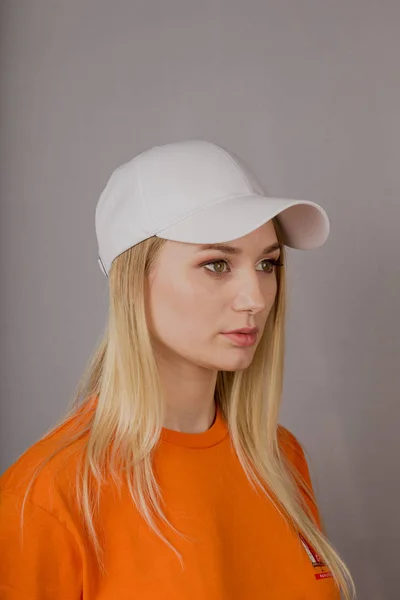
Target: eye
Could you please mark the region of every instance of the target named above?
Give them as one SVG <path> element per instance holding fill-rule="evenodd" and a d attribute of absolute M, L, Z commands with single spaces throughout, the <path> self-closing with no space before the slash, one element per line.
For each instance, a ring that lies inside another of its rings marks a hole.
<path fill-rule="evenodd" d="M 205 268 L 213 274 L 218 276 L 227 272 L 223 270 L 223 266 L 225 265 L 229 267 L 229 262 L 223 259 L 216 260 L 210 261 L 201 265 L 201 266 Z M 273 273 L 277 267 L 283 266 L 283 263 L 280 263 L 279 260 L 269 259 L 263 259 L 259 264 L 265 263 L 269 265 L 270 270 L 265 270 L 261 267 L 261 271 L 268 275 Z M 213 270 L 206 268 L 210 265 L 219 265 L 216 270 Z"/>
<path fill-rule="evenodd" d="M 268 274 L 275 272 L 277 267 L 279 267 L 283 266 L 283 263 L 280 262 L 279 259 L 273 260 L 275 259 L 264 259 L 258 264 L 267 263 L 271 268 L 271 270 L 269 271 L 263 271 Z"/>
<path fill-rule="evenodd" d="M 209 271 L 211 270 L 206 268 L 210 265 L 217 265 L 219 266 L 224 265 L 228 265 L 227 261 L 223 260 L 213 260 L 215 261 L 211 261 L 202 265 L 204 267 Z M 214 274 L 220 274 L 224 272 L 222 269 L 218 268 L 217 270 L 211 272 Z"/>

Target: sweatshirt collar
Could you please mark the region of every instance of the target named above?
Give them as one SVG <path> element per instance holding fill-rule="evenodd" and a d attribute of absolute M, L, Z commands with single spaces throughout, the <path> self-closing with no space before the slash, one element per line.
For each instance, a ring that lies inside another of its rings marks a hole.
<path fill-rule="evenodd" d="M 162 429 L 161 435 L 161 439 L 166 442 L 189 448 L 197 448 L 199 449 L 213 446 L 223 441 L 228 434 L 228 427 L 223 417 L 219 404 L 216 405 L 216 415 L 213 423 L 210 428 L 203 432 L 197 433 L 187 433 L 165 428 Z"/>

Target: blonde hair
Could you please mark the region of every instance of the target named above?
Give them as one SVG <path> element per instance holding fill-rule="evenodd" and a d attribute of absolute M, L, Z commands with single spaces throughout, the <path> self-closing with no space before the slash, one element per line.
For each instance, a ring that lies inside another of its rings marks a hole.
<path fill-rule="evenodd" d="M 157 519 L 182 536 L 165 517 L 162 507 L 162 495 L 152 467 L 153 452 L 158 443 L 163 425 L 163 410 L 160 381 L 146 320 L 145 299 L 148 276 L 165 240 L 154 236 L 132 247 L 114 259 L 109 275 L 109 314 L 105 332 L 89 360 L 66 413 L 41 439 L 72 420 L 79 413 L 85 417 L 73 436 L 70 432 L 67 439 L 38 466 L 26 491 L 21 516 L 21 528 L 23 524 L 23 507 L 33 481 L 43 467 L 58 452 L 78 440 L 82 441 L 81 469 L 76 471 L 76 492 L 77 504 L 89 539 L 93 544 L 100 569 L 104 570 L 102 552 L 93 517 L 98 507 L 101 487 L 112 479 L 119 486 L 123 479 L 139 512 L 148 524 L 181 560 L 181 555 L 161 532 Z M 252 362 L 248 368 L 242 371 L 218 373 L 215 391 L 215 398 L 228 425 L 233 446 L 252 487 L 267 495 L 290 524 L 305 537 L 331 570 L 335 582 L 347 600 L 355 597 L 355 586 L 349 570 L 316 522 L 312 512 L 299 491 L 299 484 L 312 501 L 313 494 L 307 483 L 285 457 L 279 446 L 278 433 L 278 419 L 283 383 L 286 297 L 285 268 L 286 258 L 279 221 L 273 219 L 276 233 L 281 246 L 281 260 L 283 267 L 277 269 L 277 295 Z M 93 397 L 98 401 L 91 411 Z"/>

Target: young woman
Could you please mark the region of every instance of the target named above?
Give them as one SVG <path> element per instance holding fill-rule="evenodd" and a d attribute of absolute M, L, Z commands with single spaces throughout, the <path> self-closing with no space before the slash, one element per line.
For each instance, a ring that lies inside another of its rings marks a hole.
<path fill-rule="evenodd" d="M 284 367 L 285 287 L 285 246 L 306 250 L 323 245 L 329 233 L 329 221 L 324 209 L 312 202 L 269 198 L 248 167 L 237 155 L 209 141 L 191 140 L 153 147 L 113 171 L 96 207 L 96 230 L 99 248 L 99 264 L 109 283 L 109 317 L 104 336 L 89 362 L 70 407 L 63 419 L 25 452 L 0 478 L 0 595 L 3 600 L 189 600 L 329 600 L 355 597 L 351 574 L 327 538 L 315 499 L 304 452 L 296 437 L 278 422 Z"/>

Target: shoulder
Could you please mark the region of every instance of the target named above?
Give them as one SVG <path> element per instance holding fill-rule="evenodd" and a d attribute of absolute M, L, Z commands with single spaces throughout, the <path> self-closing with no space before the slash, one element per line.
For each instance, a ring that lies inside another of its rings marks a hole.
<path fill-rule="evenodd" d="M 291 462 L 300 463 L 306 463 L 306 459 L 304 449 L 298 438 L 287 428 L 280 424 L 279 423 L 277 431 L 278 442 L 281 449 L 287 457 Z"/>
<path fill-rule="evenodd" d="M 66 428 L 61 427 L 33 444 L 10 466 L 0 478 L 0 546 L 7 549 L 0 562 L 0 589 L 9 590 L 13 598 L 43 598 L 56 597 L 60 599 L 80 598 L 82 585 L 82 558 L 81 551 L 85 538 L 74 498 L 74 485 L 78 448 L 76 441 L 69 446 L 57 451 L 64 438 L 61 434 L 66 432 Z M 38 571 L 46 573 L 45 577 L 38 576 Z"/>
<path fill-rule="evenodd" d="M 72 416 L 33 444 L 19 456 L 17 460 L 7 468 L 0 478 L 0 493 L 22 498 L 29 492 L 29 501 L 39 507 L 53 514 L 61 510 L 60 501 L 67 502 L 72 495 L 80 462 L 82 458 L 86 437 L 84 427 L 84 422 L 81 418 L 81 414 L 79 411 Z"/>
<path fill-rule="evenodd" d="M 287 428 L 279 424 L 277 432 L 278 438 L 278 442 L 280 449 L 285 456 L 290 466 L 291 475 L 294 477 L 295 481 L 299 488 L 301 493 L 314 516 L 320 528 L 322 527 L 322 521 L 317 504 L 309 468 L 304 448 L 298 438 Z"/>
<path fill-rule="evenodd" d="M 311 480 L 308 463 L 306 458 L 305 449 L 297 437 L 288 429 L 282 425 L 278 425 L 277 435 L 279 447 L 289 463 L 300 475 L 306 481 L 307 485 L 311 485 Z"/>

